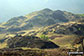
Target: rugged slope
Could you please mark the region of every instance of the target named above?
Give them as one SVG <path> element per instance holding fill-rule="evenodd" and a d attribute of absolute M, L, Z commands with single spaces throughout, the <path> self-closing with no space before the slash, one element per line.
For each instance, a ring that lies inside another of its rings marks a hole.
<path fill-rule="evenodd" d="M 34 31 L 33 29 L 29 31 L 30 30 L 22 31 L 18 32 L 18 34 L 27 35 L 36 35 L 37 36 L 41 34 L 48 35 L 53 34 L 57 34 L 70 35 L 76 35 L 80 36 L 84 35 L 84 24 L 83 19 L 81 23 L 81 21 L 82 20 L 75 22 L 76 21 L 66 22 L 68 23 L 63 23 L 53 24 L 53 25 L 42 28 L 37 28 L 38 30 L 35 29 Z"/>
<path fill-rule="evenodd" d="M 44 28 L 43 30 L 37 32 L 41 32 L 41 33 L 46 35 L 50 33 L 57 34 L 72 35 L 72 34 L 79 35 L 84 35 L 84 22 L 71 22 L 73 21 L 66 23 L 61 23 L 52 25 Z"/>

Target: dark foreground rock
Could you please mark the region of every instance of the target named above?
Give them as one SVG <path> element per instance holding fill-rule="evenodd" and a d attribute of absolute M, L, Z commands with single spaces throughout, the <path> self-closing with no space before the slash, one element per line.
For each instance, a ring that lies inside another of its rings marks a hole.
<path fill-rule="evenodd" d="M 54 48 L 58 48 L 59 46 L 50 41 L 39 39 L 41 38 L 35 37 L 26 36 L 22 37 L 14 37 L 8 40 L 7 43 L 9 47 L 9 48 L 13 48 L 22 47 L 35 48 L 45 49 L 49 49 L 52 48 L 50 49 Z"/>

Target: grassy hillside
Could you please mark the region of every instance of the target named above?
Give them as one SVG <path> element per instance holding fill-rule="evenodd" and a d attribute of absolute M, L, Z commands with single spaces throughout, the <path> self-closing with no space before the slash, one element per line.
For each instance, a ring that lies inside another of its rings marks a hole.
<path fill-rule="evenodd" d="M 78 39 L 78 36 L 72 35 L 60 35 L 63 37 L 58 37 L 54 39 L 53 38 L 53 42 L 54 42 L 62 47 L 71 48 L 73 47 L 72 44 L 75 40 L 77 37 Z"/>

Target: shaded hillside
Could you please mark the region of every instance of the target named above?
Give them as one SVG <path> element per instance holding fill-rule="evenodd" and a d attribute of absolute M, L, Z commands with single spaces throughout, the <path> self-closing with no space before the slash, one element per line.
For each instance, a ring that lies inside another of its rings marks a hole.
<path fill-rule="evenodd" d="M 51 41 L 43 40 L 39 39 L 41 38 L 35 37 L 26 36 L 22 37 L 21 36 L 19 37 L 14 37 L 8 40 L 7 43 L 10 49 L 11 48 L 23 47 L 34 48 L 38 48 L 45 49 L 49 49 L 52 48 L 50 49 L 54 48 L 58 48 L 60 46 L 58 46 L 52 42 Z"/>
<path fill-rule="evenodd" d="M 33 12 L 27 15 L 23 16 L 15 17 L 11 19 L 4 24 L 1 25 L 5 26 L 5 31 L 10 32 L 14 31 L 12 32 L 24 30 L 31 29 L 35 27 L 40 27 L 52 25 L 58 23 L 66 22 L 70 21 L 74 21 L 80 19 L 84 19 L 84 17 L 80 15 L 74 14 L 69 12 L 58 10 L 54 11 L 47 8 L 39 11 Z M 3 29 L 2 28 L 2 30 L 3 30 Z"/>

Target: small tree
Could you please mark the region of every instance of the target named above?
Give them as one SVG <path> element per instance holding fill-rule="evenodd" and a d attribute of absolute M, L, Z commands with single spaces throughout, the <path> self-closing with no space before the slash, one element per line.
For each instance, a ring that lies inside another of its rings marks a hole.
<path fill-rule="evenodd" d="M 49 40 L 48 36 L 44 35 L 41 35 L 40 38 L 44 40 Z"/>

